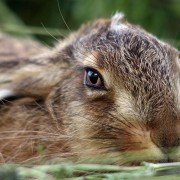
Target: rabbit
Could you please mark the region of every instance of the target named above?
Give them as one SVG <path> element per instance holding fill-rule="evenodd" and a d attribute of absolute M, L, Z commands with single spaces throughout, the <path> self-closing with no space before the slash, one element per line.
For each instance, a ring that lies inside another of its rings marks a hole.
<path fill-rule="evenodd" d="M 58 158 L 60 162 L 67 159 L 77 162 L 124 165 L 137 165 L 143 161 L 156 162 L 172 162 L 179 161 L 180 131 L 180 70 L 179 51 L 170 45 L 158 39 L 140 27 L 132 24 L 127 21 L 122 13 L 116 13 L 111 19 L 99 19 L 82 25 L 80 29 L 61 40 L 51 49 L 34 41 L 28 41 L 6 36 L 5 40 L 0 40 L 0 61 L 0 96 L 1 100 L 0 109 L 0 163 L 38 163 Z M 4 59 L 3 53 L 7 51 L 8 56 Z M 14 47 L 19 44 L 20 48 Z"/>

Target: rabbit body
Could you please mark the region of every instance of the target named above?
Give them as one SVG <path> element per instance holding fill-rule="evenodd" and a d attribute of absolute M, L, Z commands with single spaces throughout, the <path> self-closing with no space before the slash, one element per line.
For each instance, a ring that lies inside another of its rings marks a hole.
<path fill-rule="evenodd" d="M 19 40 L 10 44 L 0 52 L 0 96 L 2 100 L 0 111 L 0 162 L 18 162 L 39 161 L 39 159 L 73 158 L 77 161 L 84 162 L 133 165 L 143 161 L 160 162 L 179 161 L 180 129 L 180 76 L 179 51 L 148 33 L 140 27 L 133 25 L 124 20 L 122 14 L 117 13 L 110 19 L 100 19 L 82 26 L 78 31 L 71 34 L 66 38 L 58 43 L 52 50 L 38 44 L 38 48 L 33 49 L 35 43 L 23 42 Z M 85 75 L 88 68 L 95 69 L 100 74 L 105 88 L 101 89 L 87 86 Z M 18 45 L 22 48 L 10 48 L 7 53 L 12 56 L 4 58 L 3 53 L 10 47 Z M 7 42 L 5 37 L 5 41 L 0 41 L 0 46 L 4 47 Z"/>

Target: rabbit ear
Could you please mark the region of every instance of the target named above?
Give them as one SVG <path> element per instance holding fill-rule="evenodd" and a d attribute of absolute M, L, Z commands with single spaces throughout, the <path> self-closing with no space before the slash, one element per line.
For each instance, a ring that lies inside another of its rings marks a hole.
<path fill-rule="evenodd" d="M 47 54 L 28 59 L 23 60 L 25 61 L 20 62 L 13 66 L 13 68 L 4 69 L 0 70 L 0 98 L 4 98 L 8 96 L 33 96 L 42 97 L 47 95 L 51 90 L 53 86 L 54 86 L 65 76 L 69 63 L 65 61 L 65 57 L 63 60 L 60 58 L 63 58 L 60 53 L 59 55 L 52 53 L 48 54 L 50 55 Z"/>
<path fill-rule="evenodd" d="M 25 96 L 42 97 L 46 97 L 50 93 L 51 89 L 71 72 L 71 68 L 68 68 L 75 63 L 74 59 L 74 48 L 73 44 L 80 38 L 84 35 L 88 34 L 93 31 L 103 26 L 102 25 L 110 22 L 110 20 L 105 20 L 101 19 L 92 23 L 88 23 L 82 26 L 78 32 L 72 33 L 66 38 L 62 42 L 58 42 L 56 47 L 52 49 L 48 49 L 41 45 L 35 48 L 34 47 L 36 43 L 23 42 L 22 40 L 12 39 L 8 40 L 8 45 L 6 41 L 6 37 L 3 41 L 0 41 L 0 100 L 1 99 L 11 96 Z M 1 58 L 1 53 L 4 53 L 8 48 L 9 50 L 6 54 L 10 55 L 11 54 L 14 56 L 10 59 L 8 55 L 8 59 Z M 1 49 L 3 47 L 7 47 L 2 50 Z M 34 53 L 30 53 L 32 49 Z"/>
<path fill-rule="evenodd" d="M 68 43 L 62 43 L 62 46 L 57 49 L 50 50 L 42 46 L 36 50 L 36 53 L 27 56 L 21 54 L 28 54 L 29 50 L 33 45 L 29 45 L 29 49 L 27 48 L 21 48 L 22 53 L 20 53 L 20 49 L 16 48 L 12 48 L 13 44 L 15 47 L 19 42 L 19 46 L 26 47 L 19 41 L 13 42 L 6 45 L 10 49 L 7 53 L 9 56 L 10 54 L 15 56 L 4 59 L 1 55 L 5 52 L 0 49 L 0 99 L 2 99 L 13 96 L 32 96 L 41 97 L 45 96 L 49 93 L 53 86 L 58 82 L 65 76 L 66 70 L 69 66 L 69 58 L 67 50 L 69 45 Z M 5 42 L 0 40 L 0 47 L 4 47 Z M 39 50 L 40 55 L 37 55 Z M 44 52 L 45 48 L 45 54 Z M 43 48 L 43 52 L 42 51 Z"/>

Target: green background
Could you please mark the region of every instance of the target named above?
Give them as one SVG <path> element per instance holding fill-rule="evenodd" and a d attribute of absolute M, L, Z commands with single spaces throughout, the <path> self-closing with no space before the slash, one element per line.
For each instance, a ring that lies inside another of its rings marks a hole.
<path fill-rule="evenodd" d="M 108 17 L 112 16 L 115 12 L 120 11 L 124 12 L 128 20 L 134 24 L 138 24 L 148 31 L 156 35 L 156 36 L 169 42 L 173 45 L 179 48 L 180 46 L 180 35 L 179 31 L 180 17 L 180 0 L 59 0 L 60 12 L 58 7 L 58 0 L 0 0 L 0 31 L 5 31 L 10 33 L 14 33 L 18 35 L 30 35 L 35 37 L 46 43 L 51 44 L 55 41 L 53 37 L 60 38 L 69 32 L 65 24 L 61 15 L 60 11 L 62 12 L 63 16 L 71 31 L 77 29 L 82 23 L 101 17 Z"/>

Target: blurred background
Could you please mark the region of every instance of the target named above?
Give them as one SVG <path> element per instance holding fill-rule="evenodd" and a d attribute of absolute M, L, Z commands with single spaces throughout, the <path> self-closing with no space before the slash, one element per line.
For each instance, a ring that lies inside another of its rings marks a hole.
<path fill-rule="evenodd" d="M 51 45 L 55 42 L 55 38 L 61 38 L 70 32 L 64 22 L 63 18 L 69 27 L 71 31 L 76 30 L 82 23 L 101 17 L 109 17 L 113 15 L 116 11 L 121 11 L 125 13 L 127 18 L 131 23 L 138 24 L 148 31 L 154 34 L 160 38 L 170 43 L 176 47 L 180 48 L 180 0 L 0 0 L 0 30 L 8 33 L 15 34 L 18 36 L 29 36 L 37 39 L 47 44 Z"/>

